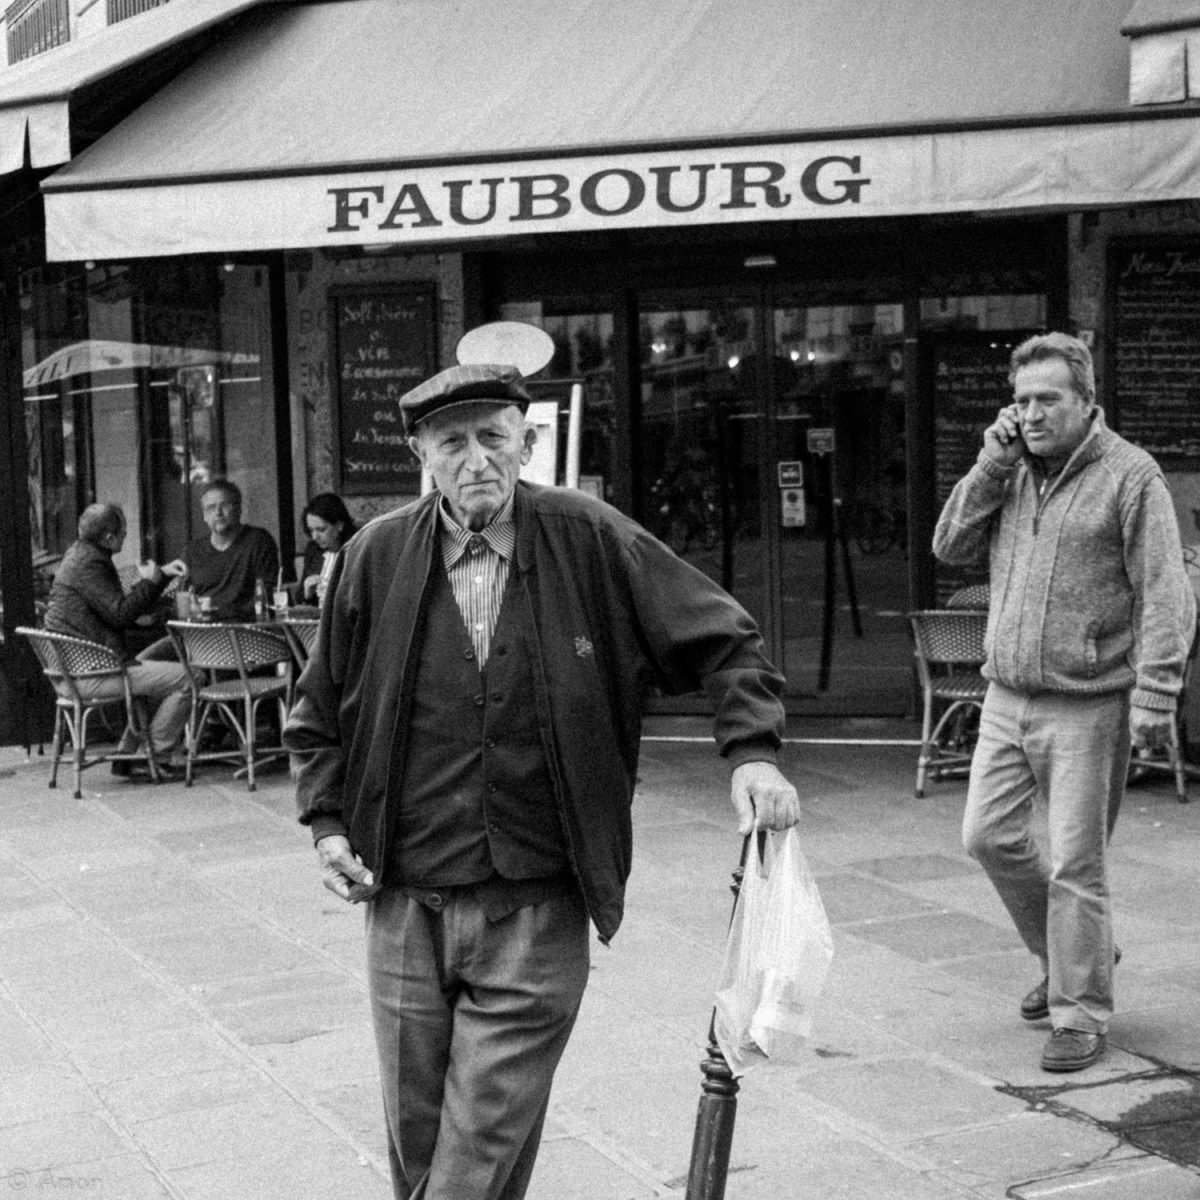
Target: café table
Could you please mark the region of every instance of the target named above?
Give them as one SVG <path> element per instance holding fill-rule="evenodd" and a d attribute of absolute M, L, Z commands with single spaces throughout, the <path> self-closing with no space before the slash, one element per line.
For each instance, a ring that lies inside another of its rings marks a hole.
<path fill-rule="evenodd" d="M 302 609 L 289 609 L 286 616 L 281 618 L 280 622 L 293 652 L 297 673 L 303 671 L 316 640 L 317 632 L 319 626 L 318 609 L 306 607 Z"/>

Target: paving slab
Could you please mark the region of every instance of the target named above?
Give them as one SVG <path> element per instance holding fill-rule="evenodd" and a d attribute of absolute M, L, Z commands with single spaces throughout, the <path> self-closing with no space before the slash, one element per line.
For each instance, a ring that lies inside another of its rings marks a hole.
<path fill-rule="evenodd" d="M 27 1119 L 0 1128 L 0 1175 L 21 1171 L 31 1173 L 66 1168 L 124 1154 L 128 1148 L 120 1133 L 100 1115 L 90 1111 L 43 1114 L 36 1120 Z"/>
<path fill-rule="evenodd" d="M 802 1075 L 794 1080 L 794 1088 L 844 1115 L 846 1122 L 884 1143 L 908 1142 L 937 1133 L 984 1125 L 1021 1113 L 1025 1106 L 1020 1100 L 1000 1094 L 984 1080 L 920 1058 L 908 1057 L 837 1065 L 822 1073 Z"/>
<path fill-rule="evenodd" d="M 1014 1200 L 1196 1200 L 1200 1195 L 1200 1177 L 1195 1172 L 1151 1157 L 1144 1159 L 1126 1160 L 1084 1171 L 1018 1185 L 1009 1193 Z"/>
<path fill-rule="evenodd" d="M 1007 1115 L 1004 1119 L 981 1126 L 939 1134 L 921 1140 L 912 1147 L 970 1188 L 988 1184 L 1007 1186 L 1021 1177 L 1047 1179 L 1090 1171 L 1097 1162 L 1108 1162 L 1121 1157 L 1145 1158 L 1139 1151 L 1123 1145 L 1119 1138 L 1088 1123 L 1068 1121 L 1055 1114 L 1025 1110 Z"/>

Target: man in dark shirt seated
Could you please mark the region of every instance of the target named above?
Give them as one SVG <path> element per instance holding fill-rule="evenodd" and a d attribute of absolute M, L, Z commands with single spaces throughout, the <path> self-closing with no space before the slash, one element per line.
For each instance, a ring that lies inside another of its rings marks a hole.
<path fill-rule="evenodd" d="M 78 522 L 78 539 L 69 547 L 54 577 L 44 621 L 46 629 L 103 644 L 118 654 L 125 663 L 134 696 L 144 696 L 153 706 L 150 735 L 163 774 L 171 778 L 176 774 L 167 762 L 177 747 L 189 714 L 190 698 L 186 668 L 177 662 L 149 661 L 129 655 L 124 632 L 154 608 L 174 571 L 172 564 L 162 569 L 153 560 L 138 567 L 139 580 L 126 595 L 112 559 L 123 547 L 127 527 L 122 509 L 114 504 L 93 504 L 85 509 Z M 78 679 L 79 691 L 88 699 L 108 697 L 118 701 L 125 694 L 120 679 Z M 132 764 L 126 760 L 112 763 L 113 774 L 128 775 Z M 134 750 L 133 740 L 126 735 L 117 748 L 122 752 Z"/>
<path fill-rule="evenodd" d="M 215 619 L 247 620 L 253 618 L 256 585 L 261 581 L 268 595 L 275 586 L 280 564 L 278 547 L 272 535 L 265 529 L 242 523 L 242 496 L 239 488 L 229 480 L 218 479 L 210 482 L 201 495 L 202 517 L 210 532 L 190 542 L 179 559 L 167 566 L 180 569 L 198 599 L 208 596 Z"/>

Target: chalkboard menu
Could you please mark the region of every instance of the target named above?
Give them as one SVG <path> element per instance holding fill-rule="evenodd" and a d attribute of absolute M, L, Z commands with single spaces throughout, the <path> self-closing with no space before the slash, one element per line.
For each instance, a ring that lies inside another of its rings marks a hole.
<path fill-rule="evenodd" d="M 334 288 L 329 292 L 330 360 L 336 442 L 335 488 L 343 494 L 417 494 L 420 489 L 420 467 L 407 446 L 398 405 L 399 398 L 436 371 L 436 295 L 432 285 L 389 284 L 366 287 Z"/>
<path fill-rule="evenodd" d="M 982 447 L 982 433 L 993 422 L 999 410 L 1012 401 L 1012 388 L 1008 381 L 1009 363 L 1012 350 L 1024 336 L 1006 332 L 998 336 L 943 336 L 936 339 L 932 351 L 932 388 L 934 408 L 936 500 L 939 512 L 957 481 L 970 469 Z"/>
<path fill-rule="evenodd" d="M 952 332 L 930 334 L 923 349 L 923 370 L 933 401 L 935 515 L 940 512 L 953 488 L 975 462 L 982 447 L 983 430 L 994 421 L 999 410 L 1012 401 L 1012 388 L 1007 379 L 1012 349 L 1029 334 L 1019 331 L 1005 331 L 996 333 Z M 986 580 L 986 568 L 959 568 L 940 563 L 936 564 L 936 592 L 939 604 L 959 587 Z"/>
<path fill-rule="evenodd" d="M 1114 425 L 1125 437 L 1154 455 L 1159 461 L 1180 466 L 1200 459 L 1200 244 L 1117 243 L 1110 247 L 1108 267 L 1111 339 L 1110 343 L 1108 405 Z"/>

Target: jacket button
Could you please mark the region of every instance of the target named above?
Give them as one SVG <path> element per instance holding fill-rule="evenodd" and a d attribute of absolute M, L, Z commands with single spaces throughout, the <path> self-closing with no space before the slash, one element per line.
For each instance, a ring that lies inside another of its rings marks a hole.
<path fill-rule="evenodd" d="M 495 793 L 497 790 L 497 784 L 493 782 L 487 785 L 487 789 L 489 793 Z"/>
<path fill-rule="evenodd" d="M 463 653 L 464 659 L 469 660 L 473 659 L 475 656 L 474 649 L 466 649 Z"/>
<path fill-rule="evenodd" d="M 485 698 L 483 694 L 476 694 L 473 699 L 474 706 L 482 707 L 485 703 Z"/>
<path fill-rule="evenodd" d="M 485 739 L 485 746 L 489 748 L 495 747 L 497 743 L 497 739 L 493 737 L 489 737 Z"/>
<path fill-rule="evenodd" d="M 433 892 L 426 895 L 426 902 L 428 906 L 436 911 L 443 908 L 445 901 L 444 897 L 440 893 Z"/>

